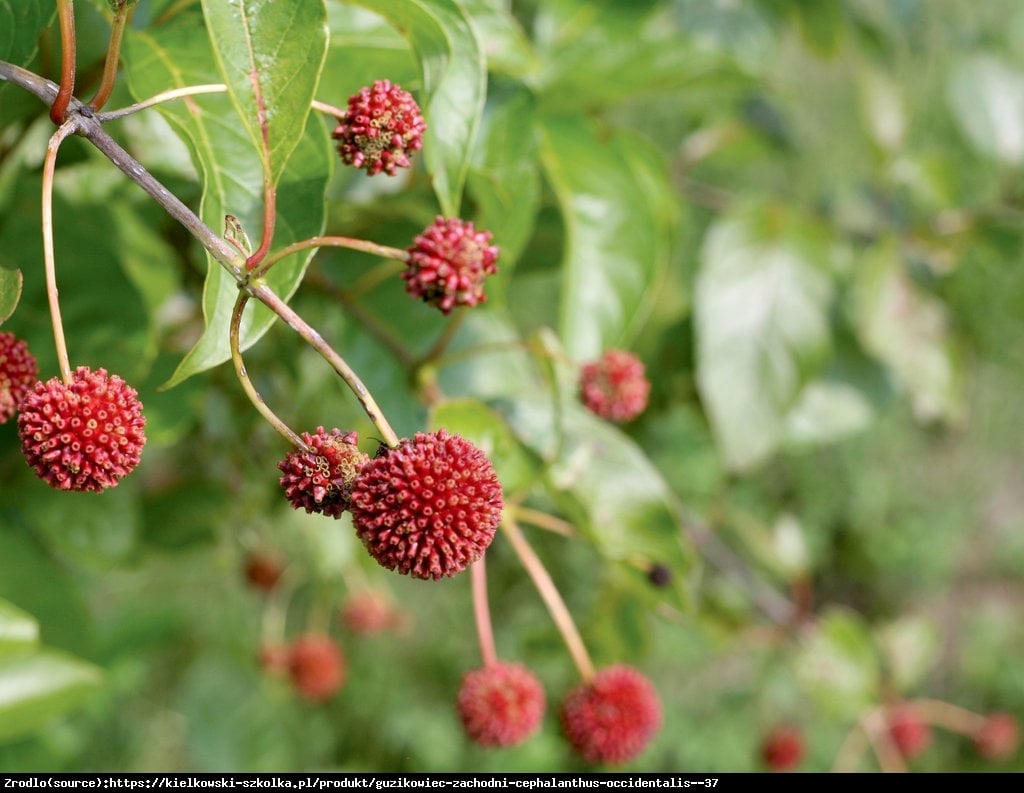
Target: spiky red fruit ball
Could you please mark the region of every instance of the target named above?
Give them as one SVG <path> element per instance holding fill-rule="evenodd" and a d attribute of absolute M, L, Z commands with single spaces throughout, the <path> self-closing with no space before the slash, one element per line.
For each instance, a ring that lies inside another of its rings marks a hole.
<path fill-rule="evenodd" d="M 433 224 L 414 239 L 414 243 L 408 249 L 409 256 L 407 268 L 402 274 L 407 292 L 438 308 L 445 316 L 458 306 L 473 306 L 485 302 L 484 283 L 487 277 L 496 273 L 499 248 L 490 244 L 493 235 L 488 231 L 477 231 L 472 222 L 454 218 L 446 219 L 438 215 Z"/>
<path fill-rule="evenodd" d="M 568 694 L 562 705 L 561 718 L 565 733 L 571 745 L 589 763 L 621 764 L 637 757 L 642 753 L 661 726 L 662 712 L 657 693 L 650 681 L 636 669 L 625 665 L 615 665 L 600 671 L 588 682 L 582 684 Z"/>
<path fill-rule="evenodd" d="M 313 702 L 321 702 L 330 698 L 342 688 L 347 674 L 347 665 L 341 648 L 325 634 L 308 633 L 295 639 L 288 651 L 287 667 L 293 686 L 302 697 Z"/>
<path fill-rule="evenodd" d="M 442 429 L 433 433 L 417 433 L 412 440 L 405 439 L 395 448 L 382 447 L 381 452 L 363 467 L 353 484 L 350 507 L 356 533 L 372 556 L 385 568 L 423 579 L 437 579 L 455 575 L 480 558 L 493 540 L 503 507 L 502 489 L 494 468 L 482 450 L 463 438 Z"/>
<path fill-rule="evenodd" d="M 382 172 L 394 176 L 399 168 L 411 166 L 410 153 L 422 148 L 423 137 L 426 127 L 420 108 L 410 93 L 386 80 L 379 80 L 349 97 L 347 110 L 333 133 L 333 138 L 338 141 L 338 151 L 344 163 L 365 170 L 370 176 Z"/>
<path fill-rule="evenodd" d="M 522 665 L 498 661 L 465 673 L 457 698 L 457 710 L 466 733 L 471 740 L 485 747 L 494 748 L 508 747 L 522 742 L 538 729 L 544 714 L 546 702 L 543 687 L 535 675 Z"/>
<path fill-rule="evenodd" d="M 975 749 L 982 757 L 992 760 L 1004 760 L 1013 756 L 1017 751 L 1019 744 L 1019 724 L 1016 718 L 1009 713 L 999 712 L 989 715 L 975 733 L 973 739 Z"/>
<path fill-rule="evenodd" d="M 770 729 L 764 737 L 760 747 L 760 753 L 762 761 L 767 768 L 774 771 L 786 771 L 797 767 L 804 757 L 804 736 L 801 729 L 793 725 L 779 725 Z"/>
<path fill-rule="evenodd" d="M 931 745 L 931 728 L 913 705 L 904 703 L 897 705 L 890 709 L 887 718 L 889 734 L 892 740 L 904 758 L 912 759 L 920 755 Z"/>
<path fill-rule="evenodd" d="M 628 422 L 640 415 L 647 406 L 650 389 L 650 383 L 646 376 L 644 364 L 636 355 L 625 350 L 609 349 L 599 359 L 585 363 L 581 368 L 579 380 L 580 397 L 585 406 L 595 414 L 607 420 L 619 423 Z"/>
<path fill-rule="evenodd" d="M 2 332 L 0 336 L 0 424 L 6 423 L 16 412 L 20 404 L 38 377 L 38 368 L 36 358 L 30 353 L 27 342 L 10 333 Z"/>
<path fill-rule="evenodd" d="M 144 429 L 146 421 L 136 391 L 117 375 L 108 375 L 106 370 L 79 366 L 72 374 L 71 383 L 65 383 L 57 376 L 45 382 L 37 381 L 23 400 L 18 416 L 18 429 L 25 459 L 39 477 L 55 488 L 63 490 L 98 492 L 115 485 L 138 465 L 146 440 Z"/>
<path fill-rule="evenodd" d="M 255 589 L 265 594 L 273 590 L 277 585 L 284 571 L 284 564 L 280 557 L 273 553 L 265 551 L 253 551 L 246 557 L 243 571 L 246 581 Z"/>
<path fill-rule="evenodd" d="M 313 434 L 304 432 L 300 435 L 307 448 L 290 451 L 277 465 L 282 474 L 279 481 L 294 509 L 304 509 L 308 513 L 318 513 L 337 518 L 348 508 L 352 485 L 360 469 L 369 458 L 357 447 L 358 435 L 355 431 L 344 433 L 336 427 L 327 433 L 321 425 Z"/>

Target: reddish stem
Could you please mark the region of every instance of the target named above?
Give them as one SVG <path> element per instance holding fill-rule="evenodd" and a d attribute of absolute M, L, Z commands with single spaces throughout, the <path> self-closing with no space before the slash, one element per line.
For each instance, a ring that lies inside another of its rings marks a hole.
<path fill-rule="evenodd" d="M 58 9 L 62 51 L 61 66 L 61 76 L 59 88 L 50 109 L 50 117 L 54 124 L 59 125 L 63 123 L 74 90 L 76 67 L 76 39 L 73 0 L 58 0 Z"/>
<path fill-rule="evenodd" d="M 103 72 L 100 85 L 95 95 L 89 104 L 95 110 L 101 109 L 107 102 L 114 89 L 119 63 L 120 50 L 124 32 L 130 9 L 128 2 L 123 2 L 117 10 L 113 20 L 110 38 Z"/>
<path fill-rule="evenodd" d="M 490 666 L 498 662 L 489 608 L 486 579 L 485 556 L 471 566 L 472 588 L 474 612 L 482 659 L 485 666 Z"/>
<path fill-rule="evenodd" d="M 259 126 L 264 157 L 263 169 L 264 197 L 264 213 L 262 237 L 260 246 L 246 261 L 245 270 L 252 272 L 269 253 L 274 234 L 276 218 L 276 190 L 274 182 L 269 139 L 269 132 L 265 102 L 259 84 L 259 71 L 255 68 L 249 73 L 257 106 L 257 118 Z"/>

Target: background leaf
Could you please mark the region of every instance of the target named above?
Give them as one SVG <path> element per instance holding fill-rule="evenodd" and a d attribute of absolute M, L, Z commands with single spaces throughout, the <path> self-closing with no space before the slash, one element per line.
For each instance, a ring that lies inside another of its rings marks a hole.
<path fill-rule="evenodd" d="M 52 22 L 56 14 L 56 4 L 46 0 L 0 0 L 0 59 L 22 66 L 26 65 L 35 55 L 40 35 Z M 6 82 L 0 82 L 0 92 L 6 87 Z"/>
<path fill-rule="evenodd" d="M 5 600 L 0 599 L 0 657 L 9 653 L 30 648 L 38 643 L 39 631 L 37 622 L 27 613 Z"/>
<path fill-rule="evenodd" d="M 23 278 L 20 270 L 0 267 L 0 325 L 13 313 L 20 299 L 22 288 Z"/>

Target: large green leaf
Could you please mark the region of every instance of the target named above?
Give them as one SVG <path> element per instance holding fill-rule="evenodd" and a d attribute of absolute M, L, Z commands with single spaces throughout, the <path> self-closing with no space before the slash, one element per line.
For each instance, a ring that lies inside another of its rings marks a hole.
<path fill-rule="evenodd" d="M 51 0 L 0 0 L 0 59 L 18 65 L 26 65 L 35 54 L 40 35 L 51 24 L 56 12 L 56 4 Z M 6 83 L 0 81 L 0 90 Z"/>
<path fill-rule="evenodd" d="M 0 658 L 0 741 L 9 741 L 32 733 L 66 711 L 79 705 L 96 691 L 101 681 L 101 672 L 97 667 L 61 653 L 45 650 L 23 655 L 10 655 Z"/>
<path fill-rule="evenodd" d="M 0 657 L 6 654 L 17 651 L 23 651 L 32 647 L 38 643 L 39 635 L 39 625 L 33 617 L 4 599 L 0 599 Z"/>
<path fill-rule="evenodd" d="M 238 0 L 234 2 L 203 0 L 203 10 L 216 59 L 240 118 L 261 158 L 277 184 L 293 151 L 302 139 L 327 49 L 327 28 L 326 11 L 323 0 L 267 3 L 262 0 Z"/>
<path fill-rule="evenodd" d="M 854 292 L 854 308 L 858 334 L 865 349 L 887 365 L 901 386 L 909 393 L 915 412 L 922 421 L 938 420 L 958 421 L 963 415 L 963 373 L 945 307 L 940 300 L 921 289 L 911 278 L 894 243 L 889 240 L 878 245 L 864 260 L 858 269 Z"/>
<path fill-rule="evenodd" d="M 227 213 L 238 218 L 254 240 L 259 238 L 263 212 L 262 170 L 260 160 L 228 97 L 214 93 L 162 105 L 160 110 L 189 146 L 203 180 L 202 220 L 217 232 L 222 230 Z M 125 43 L 127 70 L 131 91 L 139 98 L 172 88 L 220 81 L 200 15 L 183 13 L 166 26 L 128 36 Z M 278 180 L 275 249 L 318 234 L 323 230 L 325 213 L 324 191 L 333 166 L 332 152 L 324 124 L 310 118 L 304 133 Z M 207 329 L 167 383 L 168 388 L 193 375 L 229 359 L 228 327 L 238 288 L 233 277 L 208 255 L 208 272 L 202 300 Z M 287 299 L 298 286 L 311 255 L 307 252 L 289 257 L 276 264 L 267 277 L 271 287 Z M 276 316 L 261 306 L 250 306 L 242 326 L 241 347 L 251 346 L 270 328 Z"/>
<path fill-rule="evenodd" d="M 973 56 L 959 63 L 952 72 L 948 88 L 948 100 L 954 117 L 970 142 L 977 150 L 1009 165 L 1019 166 L 1024 160 L 1024 72 L 1010 63 L 990 54 Z"/>
<path fill-rule="evenodd" d="M 475 31 L 461 6 L 453 0 L 356 0 L 359 4 L 385 17 L 407 37 L 419 62 L 423 78 L 424 100 L 422 104 L 428 128 L 425 134 L 423 154 L 442 213 L 448 216 L 459 216 L 463 190 L 486 96 L 486 62 Z"/>
<path fill-rule="evenodd" d="M 558 332 L 568 353 L 578 360 L 596 358 L 608 346 L 629 346 L 647 317 L 670 258 L 672 239 L 678 214 L 662 160 L 646 140 L 628 132 L 601 130 L 580 119 L 558 118 L 542 124 L 542 161 L 548 178 L 558 197 L 567 233 L 564 257 Z"/>
<path fill-rule="evenodd" d="M 751 468 L 769 456 L 783 440 L 787 413 L 796 404 L 803 385 L 830 342 L 829 317 L 833 286 L 827 266 L 827 248 L 818 238 L 816 230 L 768 207 L 745 210 L 718 220 L 709 231 L 702 249 L 695 298 L 698 386 L 725 462 L 733 469 Z"/>
<path fill-rule="evenodd" d="M 877 652 L 867 626 L 859 615 L 846 609 L 832 608 L 822 615 L 816 624 L 801 637 L 795 661 L 795 673 L 803 689 L 816 705 L 834 717 L 853 718 L 878 702 L 881 691 L 881 674 Z"/>
<path fill-rule="evenodd" d="M 5 267 L 0 267 L 0 324 L 10 317 L 16 308 L 20 299 L 23 281 L 22 272 L 18 269 L 9 269 Z"/>

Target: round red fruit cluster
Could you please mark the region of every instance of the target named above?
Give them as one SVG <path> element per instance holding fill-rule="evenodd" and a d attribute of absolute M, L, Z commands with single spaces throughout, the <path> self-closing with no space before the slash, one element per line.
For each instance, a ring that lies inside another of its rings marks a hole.
<path fill-rule="evenodd" d="M 25 459 L 39 477 L 55 488 L 63 490 L 99 492 L 115 485 L 138 465 L 146 438 L 144 432 L 145 420 L 137 392 L 116 375 L 109 375 L 105 369 L 92 370 L 81 365 L 72 374 L 68 383 L 56 377 L 44 382 L 37 381 L 22 401 L 18 416 L 18 430 Z"/>
<path fill-rule="evenodd" d="M 0 336 L 0 424 L 6 423 L 17 411 L 21 402 L 30 390 L 38 375 L 38 368 L 36 360 L 29 350 L 27 342 L 10 333 L 2 332 Z"/>
<path fill-rule="evenodd" d="M 295 639 L 288 649 L 283 661 L 293 686 L 300 696 L 312 702 L 322 702 L 335 695 L 343 687 L 347 674 L 346 662 L 340 647 L 326 635 L 309 633 Z"/>
<path fill-rule="evenodd" d="M 303 509 L 308 513 L 318 513 L 337 518 L 348 508 L 353 482 L 368 457 L 357 446 L 357 432 L 344 433 L 336 427 L 327 433 L 321 425 L 313 434 L 304 432 L 301 436 L 306 448 L 291 451 L 279 462 L 278 467 L 282 474 L 279 481 L 294 509 Z"/>
<path fill-rule="evenodd" d="M 479 745 L 490 748 L 508 747 L 522 742 L 538 729 L 545 710 L 546 700 L 543 688 L 537 677 L 523 665 L 496 661 L 464 674 L 457 700 L 457 709 L 467 736 Z"/>
<path fill-rule="evenodd" d="M 585 363 L 581 369 L 579 379 L 580 399 L 589 410 L 608 421 L 623 423 L 630 421 L 640 415 L 647 406 L 650 389 L 650 383 L 646 376 L 644 364 L 637 356 L 625 350 L 609 349 L 599 359 Z"/>
<path fill-rule="evenodd" d="M 411 166 L 410 153 L 422 148 L 423 138 L 426 126 L 418 104 L 408 92 L 386 80 L 379 80 L 349 97 L 347 109 L 333 133 L 342 160 L 345 164 L 364 169 L 371 176 L 382 172 L 394 176 L 399 168 L 406 168 Z"/>
<path fill-rule="evenodd" d="M 482 450 L 463 438 L 442 429 L 434 433 L 417 433 L 412 440 L 405 439 L 395 448 L 382 447 L 377 456 L 364 465 L 353 485 L 350 508 L 356 533 L 372 556 L 382 567 L 423 579 L 438 579 L 456 574 L 480 558 L 493 540 L 503 509 L 502 488 L 492 465 Z"/>
<path fill-rule="evenodd" d="M 487 277 L 497 272 L 498 247 L 491 245 L 492 234 L 488 231 L 477 231 L 472 222 L 454 218 L 448 219 L 438 216 L 433 223 L 414 239 L 414 244 L 408 248 L 408 267 L 402 274 L 408 294 L 438 308 L 445 316 L 458 306 L 474 306 L 486 300 L 483 287 Z"/>
<path fill-rule="evenodd" d="M 650 681 L 637 670 L 627 665 L 615 665 L 600 671 L 589 681 L 585 682 L 569 693 L 562 705 L 561 718 L 565 733 L 571 745 L 588 763 L 621 764 L 633 759 L 642 753 L 661 726 L 662 714 L 657 693 Z"/>
<path fill-rule="evenodd" d="M 803 759 L 804 751 L 804 737 L 801 729 L 792 725 L 778 725 L 771 728 L 763 738 L 760 749 L 761 760 L 767 768 L 773 771 L 787 771 L 796 768 Z"/>
<path fill-rule="evenodd" d="M 912 704 L 902 703 L 894 706 L 889 710 L 887 717 L 889 736 L 903 757 L 908 760 L 919 756 L 930 746 L 932 737 L 931 727 L 923 718 L 916 708 Z"/>

